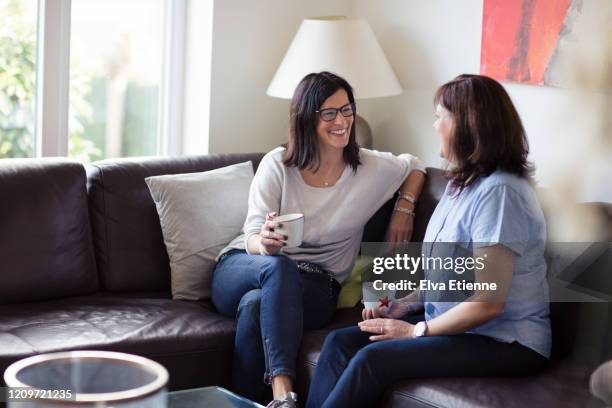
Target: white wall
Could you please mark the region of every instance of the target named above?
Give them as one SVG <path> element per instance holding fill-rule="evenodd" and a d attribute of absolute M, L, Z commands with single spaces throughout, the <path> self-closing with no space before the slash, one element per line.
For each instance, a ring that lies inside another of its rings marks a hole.
<path fill-rule="evenodd" d="M 298 0 L 216 0 L 214 11 L 209 153 L 267 151 L 286 140 L 288 101 L 269 97 L 264 92 L 303 18 L 321 15 L 348 15 L 367 18 L 405 90 L 402 95 L 395 97 L 358 101 L 358 110 L 369 122 L 374 132 L 375 148 L 395 152 L 410 152 L 420 156 L 428 166 L 439 166 L 438 142 L 431 126 L 434 120 L 432 101 L 435 88 L 459 74 L 479 72 L 483 0 L 375 0 L 302 1 Z M 570 91 L 557 88 L 509 84 L 504 84 L 522 117 L 531 145 L 531 157 L 538 168 L 537 177 L 541 184 L 565 190 L 579 200 L 596 200 L 612 202 L 612 161 L 610 124 L 602 125 L 605 115 L 610 116 L 610 94 L 587 93 L 579 97 Z M 587 10 L 589 5 L 603 15 L 610 15 L 612 0 L 582 0 Z M 602 54 L 596 50 L 588 50 L 587 57 Z M 603 32 L 600 38 L 608 38 Z"/>
<path fill-rule="evenodd" d="M 438 166 L 442 163 L 438 156 L 438 141 L 432 128 L 433 118 L 432 98 L 436 88 L 461 73 L 479 73 L 483 0 L 442 0 L 430 1 L 408 0 L 351 0 L 351 16 L 367 18 L 406 92 L 397 97 L 362 101 L 357 108 L 373 128 L 376 149 L 396 152 L 410 152 L 420 156 L 429 166 Z M 606 115 L 610 117 L 610 94 L 586 93 L 578 94 L 564 89 L 504 83 L 505 87 L 511 96 L 522 118 L 531 146 L 531 157 L 538 169 L 536 175 L 542 185 L 563 189 L 571 196 L 584 201 L 596 200 L 612 202 L 612 183 L 608 182 L 612 174 L 612 137 L 609 124 L 605 127 Z M 597 14 L 610 16 L 611 2 L 607 0 L 584 0 L 584 13 L 595 10 Z M 602 57 L 601 49 L 595 47 L 580 59 Z M 601 69 L 601 60 L 586 67 Z M 600 38 L 608 38 L 603 31 Z"/>
<path fill-rule="evenodd" d="M 325 15 L 347 15 L 349 10 L 349 0 L 256 0 L 216 0 L 214 7 L 209 153 L 245 152 L 262 152 L 270 150 L 286 140 L 288 131 L 287 120 L 289 101 L 268 97 L 265 92 L 303 18 Z"/>

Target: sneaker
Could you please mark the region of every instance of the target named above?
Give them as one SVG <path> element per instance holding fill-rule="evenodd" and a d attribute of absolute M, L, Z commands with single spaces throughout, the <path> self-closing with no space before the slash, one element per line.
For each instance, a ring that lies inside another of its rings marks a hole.
<path fill-rule="evenodd" d="M 269 403 L 265 408 L 299 408 L 297 402 L 297 394 L 293 392 L 289 392 L 289 393 L 285 395 L 282 399 L 278 400 L 274 400 Z"/>

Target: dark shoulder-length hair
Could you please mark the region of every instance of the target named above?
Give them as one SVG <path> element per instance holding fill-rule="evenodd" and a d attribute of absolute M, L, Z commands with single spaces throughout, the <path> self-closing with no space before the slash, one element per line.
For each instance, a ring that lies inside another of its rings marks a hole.
<path fill-rule="evenodd" d="M 318 112 L 325 100 L 340 89 L 344 89 L 348 95 L 349 101 L 354 106 L 355 102 L 352 88 L 346 80 L 332 73 L 323 71 L 318 73 L 312 73 L 305 76 L 298 85 L 295 91 L 291 102 L 289 119 L 290 125 L 288 143 L 285 144 L 286 150 L 283 157 L 284 164 L 288 166 L 294 166 L 300 169 L 318 170 L 320 162 L 319 142 L 317 132 Z M 349 136 L 349 141 L 343 152 L 344 161 L 355 171 L 360 163 L 359 156 L 359 148 L 355 136 L 355 120 L 353 122 Z"/>
<path fill-rule="evenodd" d="M 495 80 L 485 76 L 464 74 L 441 86 L 437 91 L 434 98 L 434 106 L 440 105 L 452 114 L 453 125 L 450 137 L 450 154 L 453 166 L 447 170 L 447 174 L 453 181 L 453 186 L 461 191 L 481 177 L 485 177 L 499 169 L 530 179 L 534 169 L 533 165 L 527 161 L 529 149 L 525 131 L 520 118 L 509 96 L 501 84 Z"/>

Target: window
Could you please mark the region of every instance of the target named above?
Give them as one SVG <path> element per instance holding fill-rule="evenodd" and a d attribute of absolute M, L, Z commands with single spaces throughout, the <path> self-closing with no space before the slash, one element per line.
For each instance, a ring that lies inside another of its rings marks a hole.
<path fill-rule="evenodd" d="M 19 157 L 70 156 L 86 163 L 103 158 L 165 154 L 203 154 L 208 150 L 208 99 L 210 95 L 210 60 L 212 52 L 213 0 L 0 0 L 0 154 L 0 158 Z"/>
<path fill-rule="evenodd" d="M 17 158 L 33 156 L 35 143 L 34 134 L 35 78 L 37 22 L 37 0 L 0 0 L 0 58 L 0 158 Z"/>
<path fill-rule="evenodd" d="M 69 155 L 86 162 L 103 158 L 152 155 L 157 154 L 158 142 L 158 117 L 162 71 L 164 22 L 162 18 L 163 0 L 72 0 L 71 10 L 69 116 Z"/>

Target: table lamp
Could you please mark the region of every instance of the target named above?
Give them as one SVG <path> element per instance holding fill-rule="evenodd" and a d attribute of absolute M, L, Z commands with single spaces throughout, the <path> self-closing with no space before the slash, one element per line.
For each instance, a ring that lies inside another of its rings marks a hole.
<path fill-rule="evenodd" d="M 324 71 L 332 72 L 346 79 L 352 86 L 357 99 L 373 98 L 397 95 L 402 92 L 402 88 L 372 30 L 365 19 L 331 16 L 304 19 L 301 25 L 273 78 L 267 90 L 269 96 L 287 99 L 291 99 L 295 89 L 302 78 L 310 73 Z M 356 115 L 355 122 L 357 143 L 363 147 L 372 148 L 372 136 L 370 127 L 362 116 Z"/>

